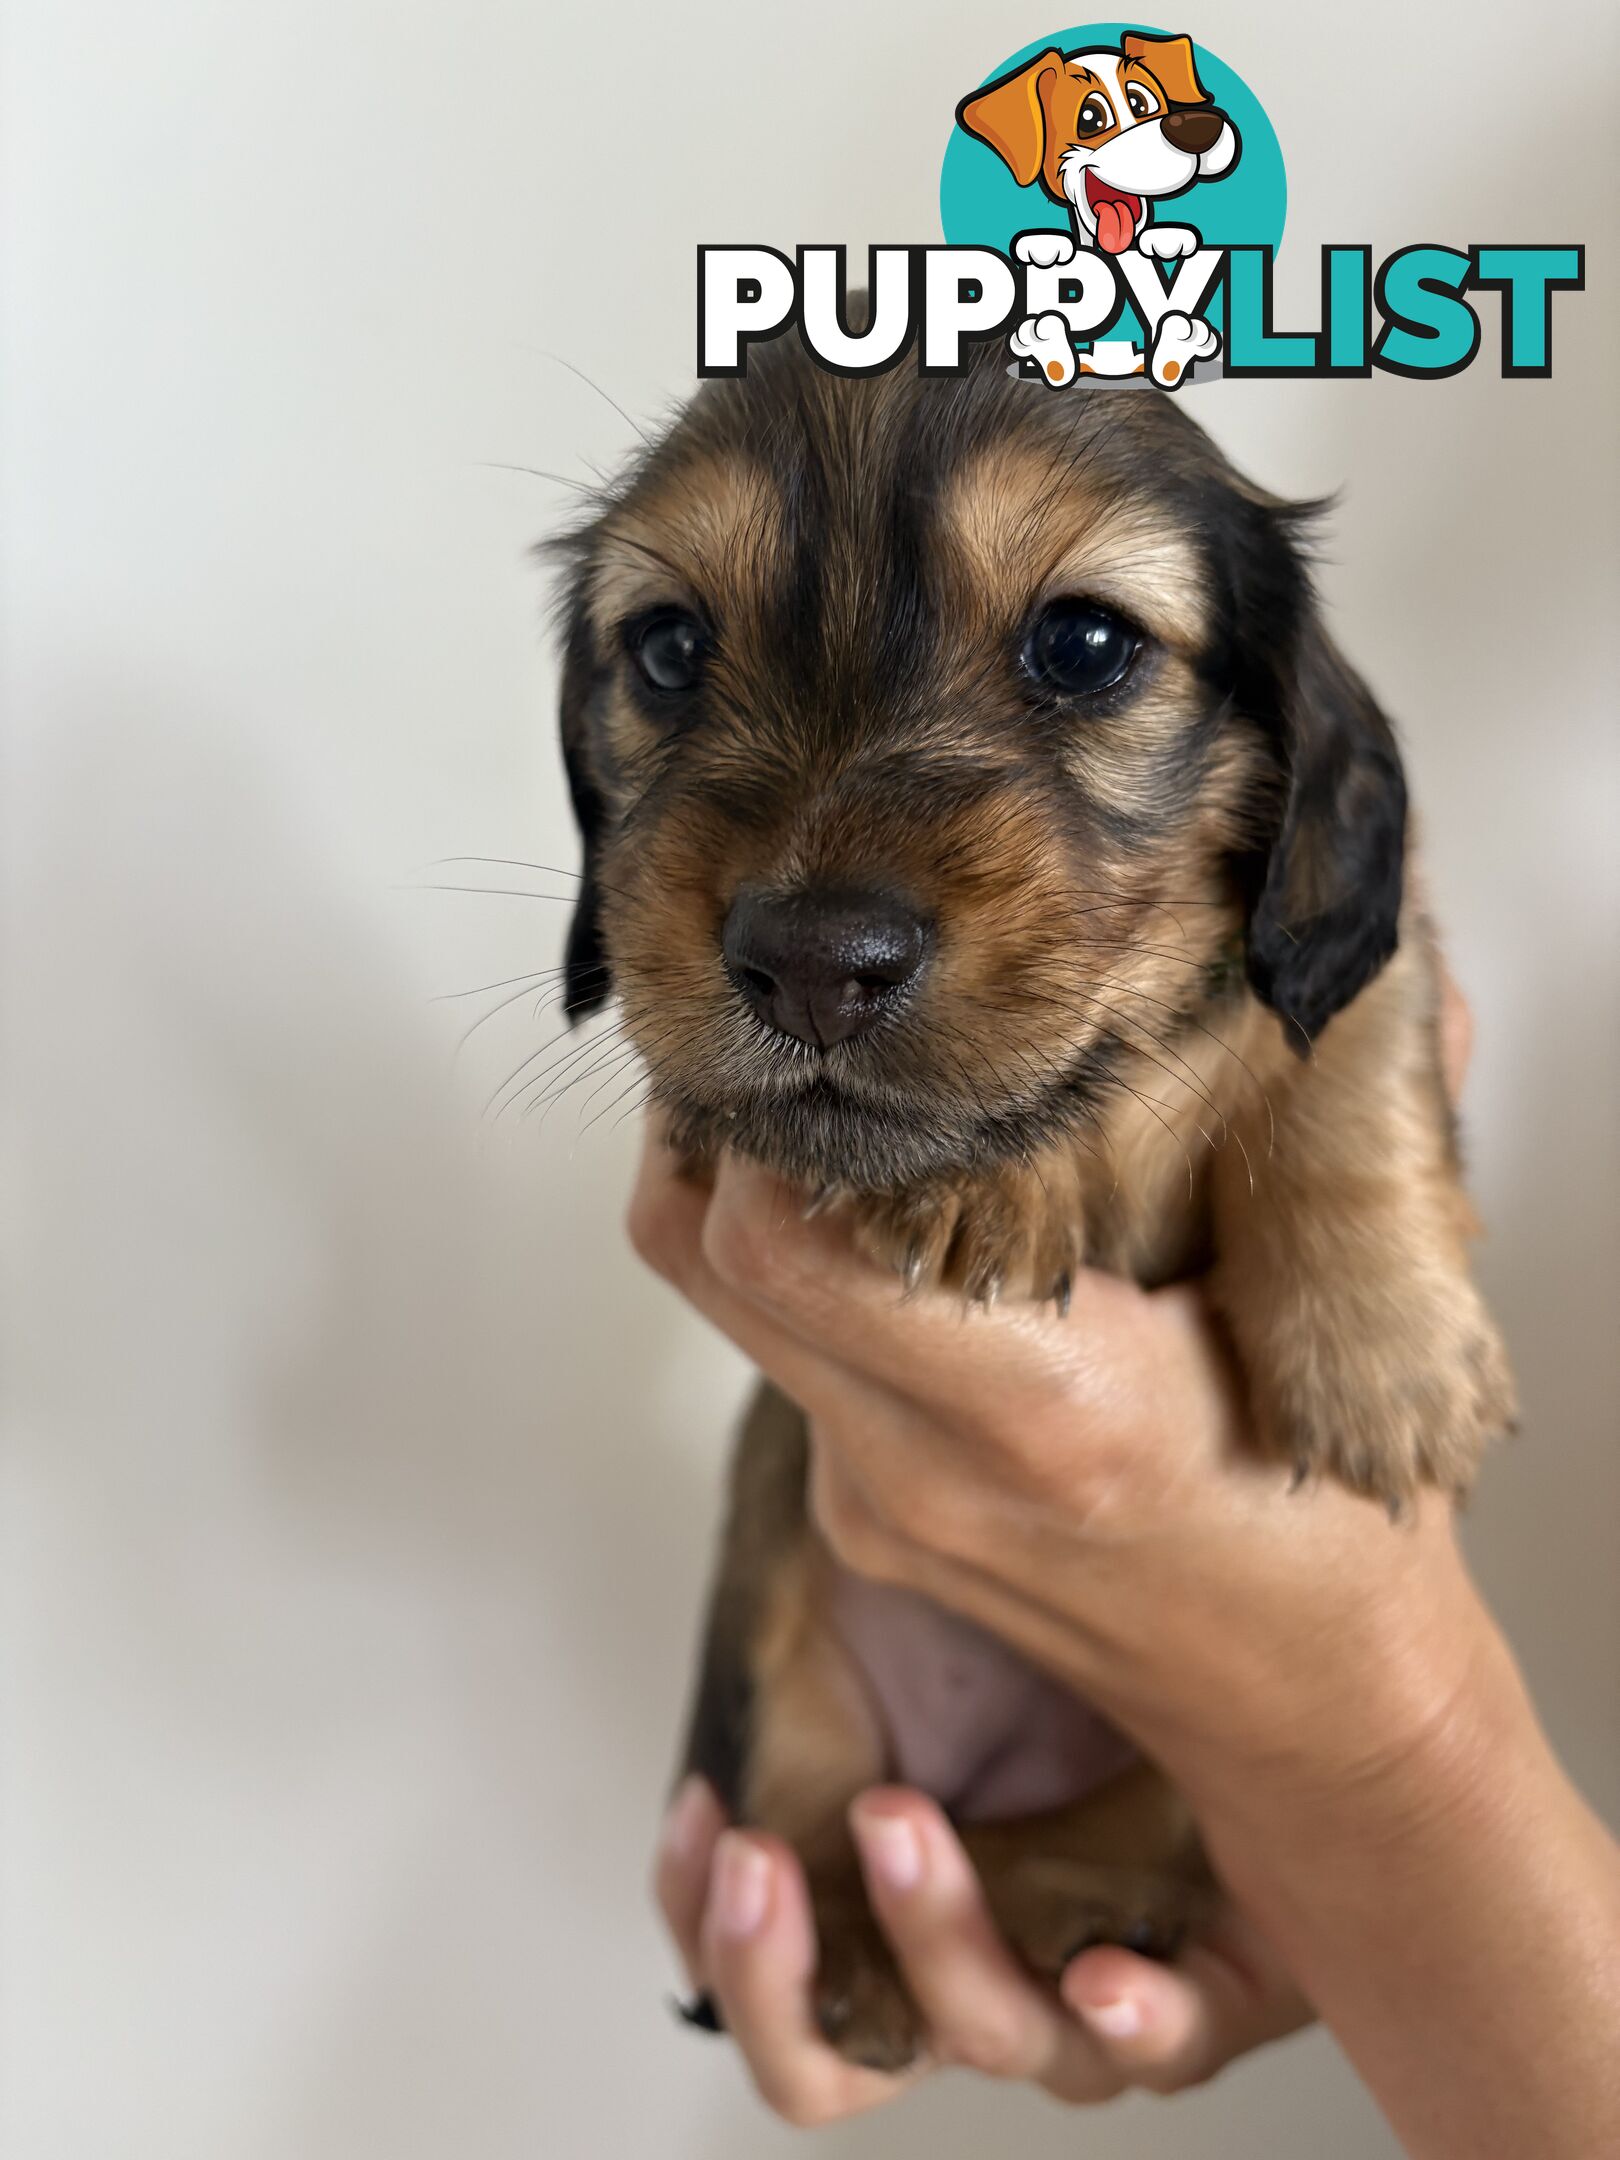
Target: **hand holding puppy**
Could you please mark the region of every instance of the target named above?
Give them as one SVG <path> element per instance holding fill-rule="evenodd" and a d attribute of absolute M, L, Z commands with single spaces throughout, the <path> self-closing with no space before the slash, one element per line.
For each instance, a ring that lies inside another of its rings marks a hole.
<path fill-rule="evenodd" d="M 851 1813 L 871 1899 L 930 2022 L 933 2057 L 1038 2081 L 1073 2101 L 1192 2083 L 1319 2008 L 1414 2154 L 1592 2154 L 1620 2139 L 1620 1861 L 1549 1755 L 1506 1651 L 1466 1578 L 1447 1508 L 1430 1493 L 1400 1526 L 1331 1481 L 1290 1496 L 1245 1449 L 1243 1412 L 1224 1353 L 1193 1289 L 1146 1293 L 1110 1277 L 1085 1277 L 1068 1321 L 1026 1307 L 966 1312 L 947 1295 L 902 1301 L 827 1220 L 800 1221 L 800 1197 L 765 1173 L 727 1157 L 710 1192 L 684 1180 L 653 1136 L 631 1214 L 644 1256 L 809 1411 L 813 1436 L 812 1505 L 823 1536 L 857 1571 L 914 1587 L 990 1626 L 1103 1707 L 1183 1786 L 1233 1902 L 1170 1968 L 1112 1946 L 1086 1952 L 1067 1969 L 1059 2004 L 1027 1978 L 996 1939 L 953 1831 L 923 1796 L 893 1788 L 863 1794 Z M 843 2061 L 819 2036 L 808 2005 L 815 1946 L 798 1863 L 778 1840 L 725 1828 L 702 1784 L 683 1787 L 660 1854 L 659 1895 L 694 1980 L 712 1989 L 768 2100 L 794 2120 L 825 2120 L 878 2103 L 909 2083 Z M 1447 1033 L 1453 1080 L 1466 1054 L 1466 1018 L 1453 995 Z"/>

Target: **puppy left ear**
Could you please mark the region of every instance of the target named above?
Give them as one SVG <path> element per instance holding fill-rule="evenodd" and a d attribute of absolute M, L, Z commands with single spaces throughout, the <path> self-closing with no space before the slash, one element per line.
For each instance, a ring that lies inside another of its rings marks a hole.
<path fill-rule="evenodd" d="M 560 697 L 560 731 L 570 799 L 583 842 L 582 875 L 565 950 L 563 1012 L 572 1023 L 599 1011 L 611 992 L 611 971 L 603 935 L 599 861 L 607 823 L 606 803 L 591 768 L 587 738 L 587 712 L 597 675 L 594 647 L 582 600 L 576 593 L 570 605 Z"/>
<path fill-rule="evenodd" d="M 1173 106 L 1186 106 L 1211 103 L 1211 98 L 1198 77 L 1192 43 L 1186 35 L 1163 37 L 1132 33 L 1121 38 L 1121 50 L 1126 58 L 1138 60 L 1153 73 Z"/>
<path fill-rule="evenodd" d="M 1267 856 L 1247 931 L 1247 975 L 1256 994 L 1282 1018 L 1294 1047 L 1305 1057 L 1319 1031 L 1372 980 L 1396 951 L 1403 886 L 1407 792 L 1393 731 L 1371 694 L 1329 640 L 1302 580 L 1304 610 L 1291 659 L 1278 683 L 1277 746 L 1284 766 L 1285 790 L 1280 828 Z"/>

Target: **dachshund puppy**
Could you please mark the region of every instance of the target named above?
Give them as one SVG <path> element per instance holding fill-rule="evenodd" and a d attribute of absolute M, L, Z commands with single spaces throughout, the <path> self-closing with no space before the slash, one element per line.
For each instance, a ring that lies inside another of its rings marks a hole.
<path fill-rule="evenodd" d="M 829 376 L 790 338 L 753 352 L 746 378 L 710 382 L 572 538 L 561 727 L 585 867 L 565 965 L 571 1016 L 616 997 L 694 1175 L 722 1146 L 743 1150 L 848 1214 L 857 1237 L 907 1282 L 1065 1305 L 1078 1268 L 1106 1268 L 1152 1285 L 1200 1273 L 1246 1374 L 1256 1429 L 1284 1479 L 1329 1474 L 1395 1512 L 1424 1483 L 1460 1495 L 1514 1403 L 1503 1351 L 1468 1270 L 1472 1227 L 1439 1069 L 1435 944 L 1410 878 L 1405 783 L 1389 723 L 1323 628 L 1300 547 L 1302 514 L 1242 479 L 1169 396 L 1100 386 L 1055 397 L 1011 378 L 989 348 L 963 379 Z M 1001 1928 L 1038 1973 L 1100 1939 L 1170 1954 L 1208 1884 L 1185 1804 L 1152 1765 L 1005 1650 L 922 1601 L 844 1576 L 806 1513 L 803 1419 L 766 1388 L 743 1432 L 686 1757 L 738 1819 L 785 1835 L 807 1865 L 822 1946 L 817 2002 L 827 2034 L 853 2059 L 893 2068 L 917 2047 L 917 2020 L 863 1900 L 844 1813 L 854 1793 L 891 1775 L 927 1785 L 960 1819 Z"/>

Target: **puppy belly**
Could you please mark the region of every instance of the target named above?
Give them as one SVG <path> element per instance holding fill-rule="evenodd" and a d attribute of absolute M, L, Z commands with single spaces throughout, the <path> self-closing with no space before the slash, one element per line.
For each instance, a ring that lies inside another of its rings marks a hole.
<path fill-rule="evenodd" d="M 934 1796 L 961 1819 L 985 1821 L 1034 1813 L 1080 1800 L 1137 1759 L 1131 1746 L 1108 1722 L 987 1632 L 914 1593 L 836 1570 L 832 1614 L 842 1639 L 866 1680 L 887 1729 L 893 1776 Z"/>

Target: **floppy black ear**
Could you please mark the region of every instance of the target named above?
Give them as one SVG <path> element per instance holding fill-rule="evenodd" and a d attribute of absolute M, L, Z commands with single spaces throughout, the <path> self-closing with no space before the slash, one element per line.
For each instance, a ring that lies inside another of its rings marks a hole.
<path fill-rule="evenodd" d="M 611 992 L 611 973 L 602 931 L 599 861 L 606 825 L 606 805 L 590 767 L 587 739 L 588 708 L 599 677 L 593 642 L 578 585 L 569 601 L 560 702 L 561 737 L 570 798 L 583 843 L 582 875 L 565 951 L 563 1011 L 570 1023 L 589 1016 L 601 1008 Z"/>
<path fill-rule="evenodd" d="M 1324 1025 L 1370 982 L 1396 951 L 1402 897 L 1407 797 L 1403 771 L 1390 723 L 1323 629 L 1303 568 L 1293 561 L 1292 635 L 1285 631 L 1271 666 L 1273 712 L 1267 716 L 1284 784 L 1280 822 L 1260 870 L 1247 930 L 1247 974 L 1255 993 L 1283 1019 L 1293 1045 L 1303 1057 Z"/>

